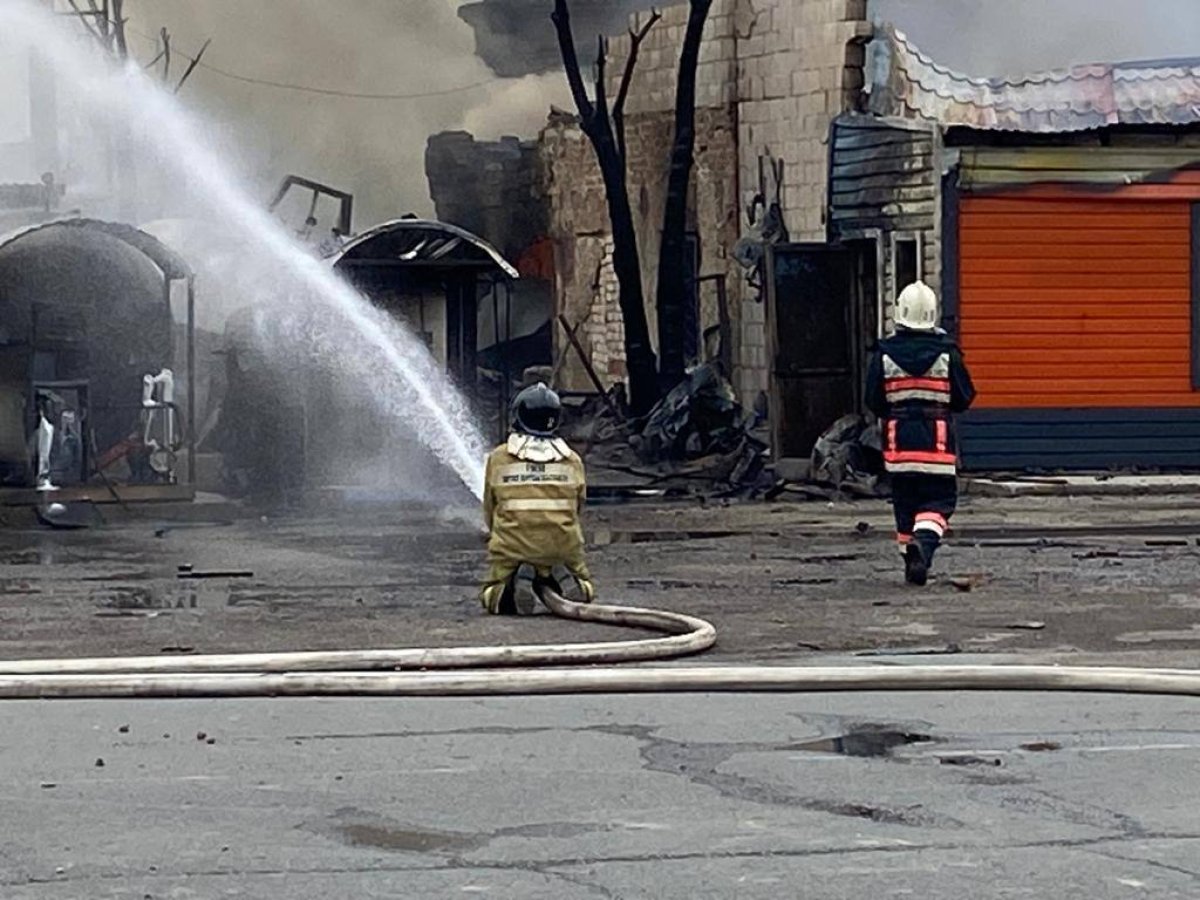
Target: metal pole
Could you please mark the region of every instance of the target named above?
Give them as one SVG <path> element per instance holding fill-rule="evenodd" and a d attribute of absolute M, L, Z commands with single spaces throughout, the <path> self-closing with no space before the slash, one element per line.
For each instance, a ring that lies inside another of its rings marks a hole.
<path fill-rule="evenodd" d="M 196 482 L 196 453 L 197 449 L 196 438 L 196 378 L 195 355 L 195 275 L 189 275 L 187 279 L 187 365 L 188 431 L 188 484 L 194 491 Z"/>
<path fill-rule="evenodd" d="M 508 420 L 511 399 L 510 395 L 511 377 L 507 353 L 512 344 L 511 327 L 512 290 L 510 281 L 504 280 L 505 296 L 505 353 L 502 357 L 503 361 L 504 383 L 505 388 L 504 399 L 505 431 L 512 425 Z"/>
<path fill-rule="evenodd" d="M 493 309 L 493 322 L 494 346 L 498 359 L 501 364 L 501 381 L 498 394 L 498 415 L 497 422 L 498 430 L 497 441 L 502 442 L 506 439 L 508 427 L 507 416 L 507 403 L 508 385 L 507 364 L 503 357 L 503 349 L 501 344 L 499 314 L 499 300 L 497 292 L 497 282 L 493 279 L 491 283 L 491 297 Z"/>

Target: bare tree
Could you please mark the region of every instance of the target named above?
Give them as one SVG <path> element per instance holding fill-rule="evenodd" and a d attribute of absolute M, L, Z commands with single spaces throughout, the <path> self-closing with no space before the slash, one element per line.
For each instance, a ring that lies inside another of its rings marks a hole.
<path fill-rule="evenodd" d="M 568 81 L 578 113 L 581 129 L 592 144 L 604 183 L 613 241 L 613 268 L 619 287 L 619 302 L 624 323 L 625 347 L 631 408 L 637 416 L 649 411 L 658 398 L 656 357 L 650 343 L 641 277 L 641 265 L 628 189 L 624 110 L 640 44 L 660 16 L 655 10 L 640 30 L 631 31 L 631 47 L 617 95 L 610 112 L 606 90 L 607 41 L 600 37 L 595 68 L 593 97 L 589 97 L 582 75 L 572 32 L 567 0 L 556 0 L 552 16 Z"/>
<path fill-rule="evenodd" d="M 124 0 L 86 0 L 86 7 L 80 6 L 80 0 L 68 0 L 70 7 L 104 51 L 120 62 L 125 63 L 130 60 L 127 29 L 128 19 L 124 14 Z M 164 84 L 169 86 L 172 58 L 171 35 L 164 26 L 159 33 L 157 55 L 142 67 L 149 71 L 161 65 L 160 76 Z M 189 63 L 184 72 L 171 90 L 178 93 L 199 65 L 211 42 L 207 39 L 194 57 L 189 58 Z"/>
<path fill-rule="evenodd" d="M 656 357 L 649 343 L 645 318 L 639 254 L 628 195 L 625 107 L 641 42 L 660 16 L 656 10 L 638 31 L 631 30 L 630 50 L 610 117 L 605 98 L 606 43 L 601 37 L 596 66 L 595 101 L 589 99 L 583 82 L 571 32 L 567 0 L 556 0 L 553 15 L 563 59 L 583 131 L 593 145 L 605 184 L 614 244 L 614 267 L 620 287 L 621 308 L 626 330 L 626 353 L 629 368 L 631 399 L 635 412 L 645 412 L 656 399 L 684 378 L 685 327 L 691 319 L 685 315 L 685 306 L 694 288 L 685 265 L 688 197 L 695 152 L 696 84 L 701 42 L 713 0 L 689 0 L 689 15 L 679 59 L 672 140 L 656 287 L 659 358 L 653 386 L 647 382 Z"/>
<path fill-rule="evenodd" d="M 656 291 L 656 300 L 660 361 L 660 382 L 664 391 L 681 381 L 685 373 L 684 347 L 684 326 L 692 319 L 684 314 L 689 295 L 697 287 L 689 281 L 690 267 L 685 264 L 688 197 L 691 172 L 694 165 L 696 84 L 701 43 L 712 0 L 689 0 L 689 15 L 681 51 L 676 89 L 675 122 L 661 239 Z"/>
<path fill-rule="evenodd" d="M 127 30 L 128 20 L 124 10 L 125 0 L 86 0 L 86 6 L 81 6 L 82 0 L 67 0 L 72 10 L 105 53 L 124 66 L 131 61 Z M 111 142 L 110 173 L 115 169 L 119 215 L 124 221 L 134 222 L 138 216 L 137 202 L 138 182 L 131 139 L 127 131 L 118 127 L 108 136 Z M 172 54 L 171 35 L 164 26 L 158 34 L 158 54 L 142 68 L 150 71 L 161 64 L 160 76 L 164 86 L 169 89 Z M 178 93 L 199 64 L 210 43 L 206 41 L 172 89 L 174 93 Z"/>

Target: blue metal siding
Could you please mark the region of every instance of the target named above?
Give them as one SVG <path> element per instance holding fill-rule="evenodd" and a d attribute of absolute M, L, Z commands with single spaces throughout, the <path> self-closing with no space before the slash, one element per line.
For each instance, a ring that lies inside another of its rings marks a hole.
<path fill-rule="evenodd" d="M 961 417 L 960 440 L 963 468 L 969 471 L 1041 469 L 1046 470 L 1103 470 L 1132 468 L 1200 469 L 1200 409 L 990 409 L 973 411 Z"/>

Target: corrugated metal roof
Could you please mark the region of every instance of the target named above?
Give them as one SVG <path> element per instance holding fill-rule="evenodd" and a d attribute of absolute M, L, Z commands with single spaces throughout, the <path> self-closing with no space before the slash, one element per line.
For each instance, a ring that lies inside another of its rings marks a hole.
<path fill-rule="evenodd" d="M 335 268 L 368 257 L 436 267 L 440 263 L 453 262 L 461 264 L 475 264 L 478 268 L 494 268 L 510 279 L 519 279 L 519 273 L 494 247 L 476 235 L 456 226 L 443 222 L 413 218 L 403 218 L 379 224 L 350 239 L 329 262 Z"/>
<path fill-rule="evenodd" d="M 1178 125 L 1200 123 L 1200 58 L 1143 62 L 1090 64 L 1018 78 L 974 78 L 943 67 L 921 52 L 905 35 L 890 25 L 878 26 L 868 54 L 867 89 L 870 93 L 870 111 L 876 114 L 934 120 L 942 123 L 981 129 L 1049 133 L 1081 131 L 1116 125 Z"/>

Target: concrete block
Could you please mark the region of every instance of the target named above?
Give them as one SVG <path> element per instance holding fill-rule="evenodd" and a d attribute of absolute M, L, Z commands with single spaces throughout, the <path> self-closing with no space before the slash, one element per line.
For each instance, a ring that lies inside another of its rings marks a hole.
<path fill-rule="evenodd" d="M 766 51 L 769 57 L 788 52 L 793 48 L 792 30 L 788 28 L 773 31 L 767 35 L 766 44 Z"/>
<path fill-rule="evenodd" d="M 845 0 L 844 19 L 852 21 L 868 21 L 868 0 Z"/>
<path fill-rule="evenodd" d="M 791 82 L 789 77 L 784 74 L 768 76 L 764 81 L 765 95 L 768 99 L 780 99 L 790 96 L 791 92 Z"/>
<path fill-rule="evenodd" d="M 763 304 L 752 300 L 748 300 L 742 304 L 742 319 L 746 326 L 743 332 L 746 340 L 755 335 L 762 335 L 761 329 L 754 330 L 752 326 L 765 324 L 765 308 Z M 765 342 L 760 339 L 760 343 Z"/>

